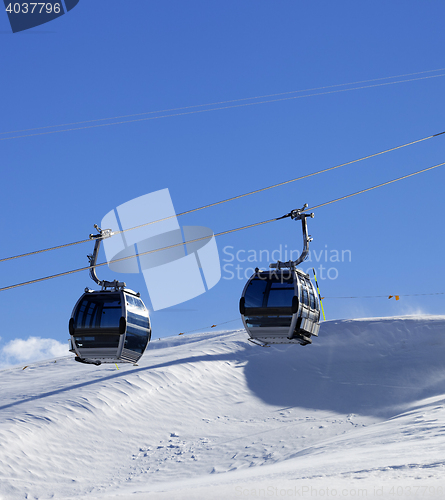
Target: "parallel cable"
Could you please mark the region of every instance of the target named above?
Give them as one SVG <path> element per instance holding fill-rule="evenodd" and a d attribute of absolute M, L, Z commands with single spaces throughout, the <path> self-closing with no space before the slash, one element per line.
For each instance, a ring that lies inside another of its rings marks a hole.
<path fill-rule="evenodd" d="M 293 96 L 246 103 L 229 105 L 205 109 L 194 110 L 143 118 L 100 124 L 57 130 L 36 133 L 9 137 L 0 138 L 0 141 L 38 136 L 66 132 L 96 128 L 139 122 L 171 117 L 182 116 L 220 110 L 237 108 L 262 104 L 278 102 L 297 99 L 338 93 L 390 85 L 441 77 L 445 76 L 445 72 L 444 74 L 426 76 L 422 77 L 370 85 L 367 85 L 345 89 L 341 89 L 315 93 L 301 96 Z"/>
<path fill-rule="evenodd" d="M 438 164 L 416 172 L 385 182 L 363 190 L 358 191 L 354 193 L 332 200 L 328 202 L 323 203 L 304 210 L 304 212 L 310 211 L 348 198 L 379 188 L 390 184 L 413 176 L 422 173 L 439 167 L 445 165 L 445 162 Z"/>
<path fill-rule="evenodd" d="M 34 255 L 54 250 L 60 249 L 71 246 L 92 241 L 91 239 L 84 239 L 86 240 L 82 240 L 65 244 L 60 245 L 44 249 L 34 251 L 9 257 L 4 258 L 0 259 L 0 262 L 17 259 L 20 258 Z"/>
<path fill-rule="evenodd" d="M 169 249 L 187 244 L 194 243 L 199 241 L 211 239 L 207 236 L 171 245 L 157 249 L 135 254 L 95 265 L 96 266 L 88 266 L 73 270 L 21 283 L 0 288 L 0 292 L 11 289 L 51 279 L 76 273 L 82 271 L 107 265 L 137 257 Z M 309 209 L 304 210 L 304 212 L 316 209 L 369 191 L 431 170 L 439 167 L 445 165 L 445 162 L 441 163 L 389 181 L 327 202 L 314 206 Z M 270 223 L 281 219 L 284 217 L 278 217 L 233 229 L 215 233 L 213 237 L 218 237 L 223 235 L 232 233 Z"/>
<path fill-rule="evenodd" d="M 211 207 L 248 196 L 291 183 L 324 173 L 355 163 L 368 159 L 415 144 L 441 135 L 445 134 L 445 131 L 414 141 L 376 153 L 364 157 L 331 167 L 295 178 L 279 183 L 233 197 L 198 208 L 183 212 L 177 215 L 183 215 Z M 134 228 L 127 229 L 130 230 L 141 226 L 137 226 Z"/>
<path fill-rule="evenodd" d="M 94 266 L 88 266 L 65 272 L 60 273 L 37 279 L 1 288 L 0 287 L 0 292 L 3 291 L 19 287 L 47 280 L 72 274 L 83 271 L 115 263 L 141 256 L 169 249 L 187 244 L 209 239 L 210 237 L 206 236 L 179 243 L 157 249 L 135 254 L 101 263 Z M 278 220 L 276 217 L 268 220 L 229 230 L 214 234 L 214 237 L 216 237 L 265 224 Z"/>
<path fill-rule="evenodd" d="M 445 134 L 445 131 L 432 135 L 395 147 L 385 150 L 338 165 L 324 169 L 279 183 L 246 193 L 239 195 L 183 212 L 154 221 L 149 222 L 123 230 L 115 231 L 114 234 L 118 234 L 152 224 L 164 221 L 176 217 L 188 214 L 242 198 L 284 185 L 317 175 L 368 159 L 393 151 Z M 86 239 L 74 242 L 39 250 L 4 258 L 0 259 L 0 263 L 6 261 L 16 259 L 63 248 L 92 241 L 89 239 Z"/>
<path fill-rule="evenodd" d="M 389 295 L 374 295 L 372 296 L 324 296 L 323 299 L 343 299 L 374 298 L 389 298 Z M 436 292 L 435 293 L 431 293 L 409 294 L 398 294 L 399 297 L 426 296 L 441 295 L 445 295 L 445 292 Z"/>
<path fill-rule="evenodd" d="M 132 114 L 122 115 L 111 117 L 80 121 L 61 124 L 37 127 L 4 132 L 0 132 L 1 135 L 47 129 L 49 128 L 64 127 L 109 120 L 115 120 L 119 119 L 145 115 L 149 114 L 164 113 L 175 111 L 179 111 L 194 108 L 219 105 L 256 99 L 261 99 L 278 96 L 327 89 L 350 85 L 354 85 L 390 79 L 429 73 L 445 70 L 445 68 L 441 68 L 437 69 L 397 75 L 352 82 L 340 84 L 319 87 L 300 90 L 277 93 L 222 101 L 181 107 L 152 111 Z"/>

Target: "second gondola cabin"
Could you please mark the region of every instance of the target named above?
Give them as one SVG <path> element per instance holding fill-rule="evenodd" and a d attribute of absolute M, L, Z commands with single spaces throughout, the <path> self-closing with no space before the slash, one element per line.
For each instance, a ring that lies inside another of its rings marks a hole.
<path fill-rule="evenodd" d="M 283 217 L 290 217 L 295 220 L 302 220 L 304 247 L 302 254 L 296 261 L 280 262 L 270 264 L 270 270 L 261 270 L 257 269 L 245 285 L 239 304 L 242 320 L 251 342 L 264 346 L 271 344 L 294 344 L 307 345 L 313 342 L 311 336 L 318 336 L 320 315 L 320 303 L 316 288 L 311 281 L 309 276 L 296 267 L 308 256 L 310 238 L 307 233 L 306 217 L 313 217 L 313 214 L 305 214 L 306 204 L 302 209 L 293 211 Z"/>
<path fill-rule="evenodd" d="M 251 338 L 264 344 L 284 344 L 292 343 L 304 345 L 311 344 L 311 336 L 318 336 L 320 312 L 318 297 L 315 288 L 308 275 L 298 269 L 294 268 L 269 271 L 256 271 L 246 284 L 240 303 L 240 311 L 244 325 Z"/>

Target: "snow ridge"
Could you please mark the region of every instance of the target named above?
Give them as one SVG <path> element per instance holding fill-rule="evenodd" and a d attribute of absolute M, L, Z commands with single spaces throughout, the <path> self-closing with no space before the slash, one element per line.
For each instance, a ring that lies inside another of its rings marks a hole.
<path fill-rule="evenodd" d="M 211 332 L 152 341 L 139 366 L 127 365 L 82 365 L 66 357 L 1 372 L 0 431 L 0 499 L 96 498 L 232 498 L 259 496 L 259 489 L 289 488 L 288 493 L 311 486 L 307 496 L 321 495 L 321 488 L 364 487 L 371 497 L 383 487 L 389 496 L 391 487 L 402 487 L 400 498 L 409 491 L 402 488 L 429 485 L 428 496 L 440 498 L 439 482 L 445 469 L 443 454 L 445 427 L 445 371 L 443 364 L 445 349 L 445 317 L 407 317 L 323 322 L 319 338 L 310 346 L 273 346 L 266 349 L 249 344 L 245 331 Z"/>

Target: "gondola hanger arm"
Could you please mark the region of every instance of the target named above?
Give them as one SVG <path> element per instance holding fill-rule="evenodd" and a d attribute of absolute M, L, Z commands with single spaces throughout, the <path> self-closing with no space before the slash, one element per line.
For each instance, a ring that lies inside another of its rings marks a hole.
<path fill-rule="evenodd" d="M 308 207 L 308 204 L 304 204 L 304 206 L 300 209 L 295 209 L 288 213 L 283 216 L 276 219 L 277 220 L 289 217 L 294 220 L 301 220 L 302 222 L 303 239 L 304 247 L 302 253 L 299 258 L 295 261 L 291 261 L 283 262 L 279 261 L 275 263 L 270 264 L 270 268 L 275 268 L 279 269 L 284 268 L 294 268 L 306 259 L 309 252 L 309 243 L 313 240 L 307 231 L 307 224 L 306 219 L 307 217 L 314 218 L 314 213 L 305 213 L 305 211 Z"/>
<path fill-rule="evenodd" d="M 97 258 L 102 240 L 113 235 L 113 231 L 110 229 L 103 230 L 96 224 L 93 225 L 100 234 L 94 235 L 90 233 L 89 238 L 95 240 L 95 244 L 93 254 L 87 255 L 90 264 L 90 268 L 89 270 L 91 279 L 97 284 L 102 287 L 102 290 L 106 290 L 108 288 L 113 288 L 116 290 L 126 287 L 126 283 L 115 280 L 111 282 L 104 280 L 99 280 L 96 273 L 96 268 Z"/>

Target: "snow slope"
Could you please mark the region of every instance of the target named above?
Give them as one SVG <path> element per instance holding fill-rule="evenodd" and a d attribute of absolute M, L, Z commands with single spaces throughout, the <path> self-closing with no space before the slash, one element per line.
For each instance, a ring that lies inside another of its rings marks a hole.
<path fill-rule="evenodd" d="M 323 323 L 318 337 L 311 346 L 281 346 L 262 348 L 250 344 L 244 331 L 205 333 L 153 341 L 138 365 L 82 365 L 67 357 L 0 372 L 0 500 L 28 498 L 150 499 L 155 498 L 319 498 L 325 496 L 344 498 L 443 498 L 445 494 L 445 317 L 408 317 L 364 320 L 330 321 Z"/>

